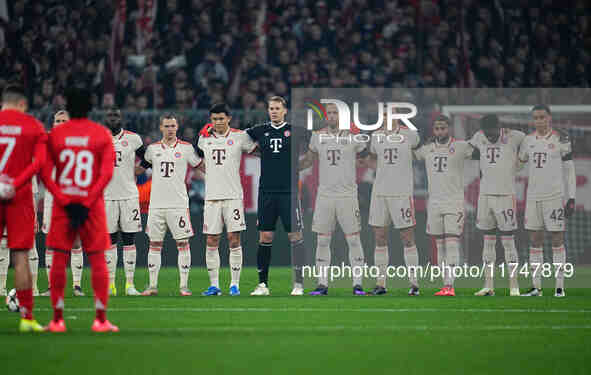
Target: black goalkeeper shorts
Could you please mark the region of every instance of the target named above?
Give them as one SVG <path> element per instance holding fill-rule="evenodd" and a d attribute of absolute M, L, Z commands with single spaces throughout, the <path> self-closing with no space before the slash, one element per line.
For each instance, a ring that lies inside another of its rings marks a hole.
<path fill-rule="evenodd" d="M 275 231 L 277 221 L 280 217 L 285 230 L 287 233 L 301 231 L 303 227 L 302 222 L 302 218 L 301 205 L 299 200 L 297 194 L 287 193 L 271 193 L 259 191 L 258 200 L 258 208 L 257 219 L 258 231 Z"/>

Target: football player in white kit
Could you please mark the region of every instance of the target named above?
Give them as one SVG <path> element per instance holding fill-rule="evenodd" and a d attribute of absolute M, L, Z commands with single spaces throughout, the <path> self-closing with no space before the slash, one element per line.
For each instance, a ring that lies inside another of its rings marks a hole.
<path fill-rule="evenodd" d="M 453 267 L 459 265 L 460 258 L 459 243 L 460 237 L 463 231 L 465 217 L 464 202 L 464 160 L 472 158 L 473 148 L 466 141 L 456 139 L 449 134 L 450 119 L 442 114 L 433 122 L 433 138 L 414 152 L 418 160 L 424 160 L 427 174 L 429 199 L 427 209 L 427 225 L 426 232 L 435 238 L 438 254 L 438 264 L 443 267 L 444 285 L 442 289 L 434 294 L 438 296 L 455 296 L 454 283 Z"/>
<path fill-rule="evenodd" d="M 74 244 L 70 254 L 71 269 L 72 273 L 73 289 L 73 296 L 85 296 L 81 287 L 81 283 L 83 268 L 83 256 L 81 244 L 78 239 Z M 43 219 L 41 229 L 44 234 L 47 235 L 50 229 L 53 203 L 53 197 L 49 191 L 45 189 L 43 204 Z M 64 110 L 59 110 L 54 116 L 52 127 L 55 127 L 70 120 L 68 112 Z M 48 286 L 50 285 L 50 270 L 52 263 L 53 255 L 53 251 L 47 248 L 45 252 L 46 273 L 47 271 Z M 50 289 L 48 288 L 48 290 L 42 293 L 41 296 L 50 296 Z"/>
<path fill-rule="evenodd" d="M 150 164 L 143 159 L 146 149 L 140 136 L 122 128 L 122 118 L 121 111 L 114 107 L 107 110 L 105 122 L 112 134 L 115 151 L 115 165 L 113 177 L 105 189 L 104 194 L 108 228 L 111 238 L 111 248 L 105 252 L 106 261 L 109 272 L 109 292 L 111 296 L 117 295 L 116 280 L 116 272 L 118 260 L 117 247 L 119 240 L 118 235 L 120 231 L 123 253 L 123 263 L 126 277 L 125 290 L 126 295 L 135 296 L 140 295 L 134 284 L 134 276 L 136 264 L 136 256 L 135 235 L 142 230 L 139 202 L 139 195 L 136 183 L 136 157 L 140 159 L 141 165 L 140 169 L 150 168 Z"/>
<path fill-rule="evenodd" d="M 300 164 L 300 169 L 304 169 L 313 165 L 315 159 L 319 161 L 319 181 L 312 226 L 312 230 L 317 233 L 316 266 L 321 275 L 318 280 L 317 288 L 308 294 L 313 295 L 328 295 L 328 270 L 331 260 L 331 251 L 330 247 L 332 236 L 336 223 L 340 224 L 348 245 L 350 263 L 353 269 L 363 267 L 365 261 L 360 236 L 361 224 L 358 197 L 358 188 L 356 178 L 357 160 L 366 156 L 363 152 L 368 144 L 355 139 L 353 133 L 349 130 L 339 130 L 338 113 L 336 105 L 329 103 L 326 107 L 326 118 L 328 126 L 313 133 L 309 145 L 309 150 Z M 353 295 L 365 295 L 362 285 L 361 274 L 353 275 Z"/>
<path fill-rule="evenodd" d="M 161 265 L 161 252 L 165 234 L 168 228 L 176 242 L 178 251 L 178 265 L 180 276 L 180 296 L 189 296 L 193 294 L 188 287 L 188 281 L 191 264 L 191 255 L 189 239 L 194 234 L 189 211 L 189 200 L 185 180 L 188 166 L 197 167 L 201 164 L 201 160 L 196 154 L 192 144 L 177 139 L 178 123 L 175 114 L 166 114 L 160 117 L 160 129 L 162 133 L 162 140 L 148 146 L 144 157 L 146 161 L 152 165 L 152 184 L 147 226 L 150 241 L 148 255 L 149 287 L 141 294 L 147 296 L 157 295 L 158 276 Z"/>
<path fill-rule="evenodd" d="M 515 177 L 518 164 L 517 155 L 521 144 L 525 136 L 523 132 L 499 127 L 499 121 L 497 115 L 486 115 L 481 120 L 481 130 L 474 134 L 469 143 L 477 150 L 474 156 L 479 162 L 481 175 L 476 227 L 484 233 L 483 261 L 485 280 L 484 288 L 474 294 L 480 296 L 494 296 L 494 270 L 496 258 L 496 249 L 497 229 L 500 233 L 501 240 L 505 253 L 505 260 L 508 265 L 507 272 L 510 283 L 510 296 L 520 296 L 516 269 L 519 260 L 514 238 L 514 232 L 517 228 L 517 218 L 515 188 Z"/>
<path fill-rule="evenodd" d="M 220 266 L 219 247 L 219 241 L 225 225 L 229 247 L 229 262 L 231 273 L 231 281 L 229 289 L 229 295 L 234 296 L 240 295 L 239 285 L 243 256 L 241 244 L 241 232 L 246 229 L 244 213 L 243 190 L 240 178 L 240 167 L 243 153 L 252 153 L 257 146 L 244 131 L 231 128 L 230 123 L 232 118 L 229 107 L 224 103 L 216 103 L 210 110 L 210 119 L 213 126 L 209 130 L 206 135 L 200 135 L 197 144 L 197 152 L 204 162 L 205 168 L 205 195 L 203 229 L 203 233 L 207 235 L 206 264 L 210 280 L 210 286 L 201 294 L 205 296 L 216 296 L 222 294 L 219 284 L 219 270 Z"/>
<path fill-rule="evenodd" d="M 564 233 L 566 229 L 566 219 L 573 214 L 575 206 L 576 177 L 573 159 L 572 145 L 567 134 L 553 129 L 551 125 L 552 118 L 550 108 L 545 105 L 537 105 L 532 108 L 533 124 L 536 130 L 524 138 L 519 154 L 519 160 L 524 163 L 528 163 L 529 179 L 528 185 L 524 227 L 529 231 L 530 245 L 530 264 L 532 276 L 533 286 L 524 296 L 542 296 L 541 275 L 542 271 L 544 230 L 550 232 L 551 236 L 553 259 L 553 266 L 552 271 L 556 274 L 555 297 L 565 297 L 564 282 L 564 272 L 563 268 L 566 261 L 566 254 L 564 242 Z M 565 195 L 563 188 L 563 180 L 566 176 L 566 206 L 563 202 Z"/>
<path fill-rule="evenodd" d="M 382 295 L 386 293 L 386 272 L 389 262 L 389 256 L 387 240 L 388 227 L 393 224 L 395 228 L 399 230 L 404 250 L 404 259 L 407 267 L 410 284 L 409 296 L 419 296 L 419 288 L 416 269 L 419 263 L 419 257 L 414 234 L 414 228 L 416 224 L 413 192 L 414 188 L 413 165 L 412 167 L 413 151 L 420 146 L 420 138 L 418 133 L 401 124 L 398 120 L 394 120 L 391 131 L 385 125 L 372 133 L 370 149 L 370 158 L 375 161 L 376 169 L 376 176 L 372 190 L 369 217 L 369 223 L 373 228 L 375 243 L 374 263 L 379 269 L 380 274 L 375 287 L 370 293 L 374 295 Z"/>

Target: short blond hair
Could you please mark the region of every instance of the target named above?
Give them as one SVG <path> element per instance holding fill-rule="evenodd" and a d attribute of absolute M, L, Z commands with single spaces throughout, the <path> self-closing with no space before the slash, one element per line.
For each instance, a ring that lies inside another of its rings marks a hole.
<path fill-rule="evenodd" d="M 282 107 L 287 108 L 287 102 L 283 97 L 279 96 L 273 96 L 268 99 L 268 103 L 273 102 L 279 102 L 284 106 Z"/>

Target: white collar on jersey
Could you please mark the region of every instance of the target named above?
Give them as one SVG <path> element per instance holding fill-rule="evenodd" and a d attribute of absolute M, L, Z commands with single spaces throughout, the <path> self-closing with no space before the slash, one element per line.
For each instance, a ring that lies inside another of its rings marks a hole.
<path fill-rule="evenodd" d="M 452 136 L 449 136 L 449 137 L 446 143 L 438 143 L 437 139 L 436 138 L 434 143 L 436 147 L 447 147 L 451 144 L 454 139 Z"/>
<path fill-rule="evenodd" d="M 177 138 L 174 144 L 170 146 L 164 142 L 164 139 L 161 140 L 160 143 L 163 149 L 170 148 L 174 149 L 177 145 L 179 143 L 179 139 Z"/>
<path fill-rule="evenodd" d="M 278 125 L 274 125 L 271 121 L 271 126 L 275 129 L 279 129 L 286 125 L 286 122 L 284 121 L 280 124 Z"/>
<path fill-rule="evenodd" d="M 231 130 L 229 126 L 227 130 L 224 134 L 220 135 L 219 135 L 220 137 L 224 137 L 224 138 L 228 136 Z M 211 134 L 215 137 L 213 138 L 218 138 L 218 135 L 215 131 L 214 129 Z"/>
<path fill-rule="evenodd" d="M 548 134 L 543 135 L 539 135 L 539 134 L 536 129 L 535 135 L 536 133 L 536 139 L 541 138 L 549 139 L 553 132 L 553 130 L 550 126 L 547 133 Z"/>
<path fill-rule="evenodd" d="M 125 132 L 124 128 L 123 130 L 122 128 L 121 130 L 118 134 L 114 135 L 113 134 L 113 138 L 119 140 L 117 139 L 121 139 Z"/>

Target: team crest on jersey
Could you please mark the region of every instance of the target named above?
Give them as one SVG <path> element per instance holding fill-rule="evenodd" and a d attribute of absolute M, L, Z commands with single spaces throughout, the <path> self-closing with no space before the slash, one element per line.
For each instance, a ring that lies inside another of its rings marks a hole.
<path fill-rule="evenodd" d="M 450 146 L 449 153 L 451 154 L 455 153 L 455 148 L 451 147 Z"/>
<path fill-rule="evenodd" d="M 553 143 L 549 143 L 551 144 L 548 144 L 548 148 L 551 149 L 553 149 L 555 147 Z"/>
<path fill-rule="evenodd" d="M 230 146 L 234 144 L 232 143 L 234 143 L 232 139 L 229 139 L 227 142 L 227 144 Z"/>
<path fill-rule="evenodd" d="M 268 131 L 267 133 L 266 131 L 264 134 L 265 137 L 268 137 L 269 135 Z"/>
<path fill-rule="evenodd" d="M 289 130 L 285 130 L 284 133 L 284 135 L 285 137 L 289 137 L 291 133 Z"/>
<path fill-rule="evenodd" d="M 121 143 L 122 146 L 124 147 L 128 146 L 128 142 L 125 140 L 124 139 Z"/>
<path fill-rule="evenodd" d="M 181 153 L 179 152 L 177 152 L 173 155 L 177 158 L 180 158 L 181 157 Z"/>

